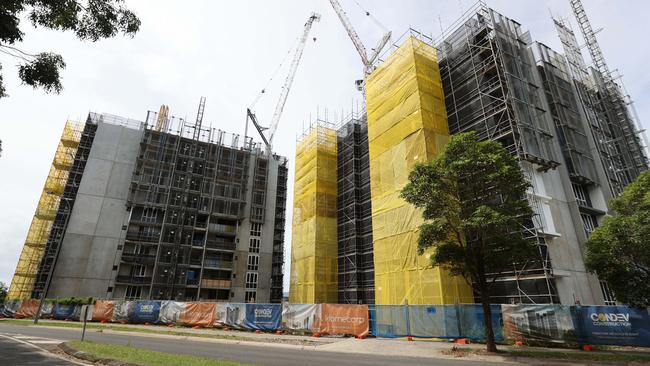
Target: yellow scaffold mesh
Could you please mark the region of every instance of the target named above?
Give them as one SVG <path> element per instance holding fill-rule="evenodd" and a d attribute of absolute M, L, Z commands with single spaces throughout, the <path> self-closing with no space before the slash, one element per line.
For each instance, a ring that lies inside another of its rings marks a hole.
<path fill-rule="evenodd" d="M 367 78 L 366 89 L 371 187 L 376 304 L 431 304 L 472 303 L 473 299 L 471 288 L 463 279 L 451 276 L 444 270 L 432 267 L 429 260 L 430 252 L 421 256 L 417 254 L 418 229 L 422 222 L 421 211 L 403 200 L 399 196 L 400 191 L 407 182 L 408 174 L 416 163 L 433 159 L 447 142 L 449 135 L 443 92 L 436 51 L 433 47 L 411 36 L 381 65 Z"/>
<path fill-rule="evenodd" d="M 337 192 L 337 136 L 335 130 L 319 125 L 311 130 L 297 145 L 296 152 L 294 196 L 293 211 L 291 269 L 289 302 L 294 303 L 337 303 L 337 214 L 336 210 Z"/>
<path fill-rule="evenodd" d="M 60 140 L 32 221 L 7 295 L 7 299 L 30 299 L 40 263 L 60 202 L 60 198 L 63 194 L 69 171 L 73 163 L 83 128 L 83 124 L 67 121 Z"/>

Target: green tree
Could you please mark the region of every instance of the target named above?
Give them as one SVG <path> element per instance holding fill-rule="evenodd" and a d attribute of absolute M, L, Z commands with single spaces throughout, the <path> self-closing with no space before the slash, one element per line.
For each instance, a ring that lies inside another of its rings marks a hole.
<path fill-rule="evenodd" d="M 8 288 L 6 284 L 4 282 L 0 281 L 0 303 L 4 302 L 6 298 L 8 292 Z"/>
<path fill-rule="evenodd" d="M 41 27 L 61 31 L 72 31 L 81 40 L 97 41 L 104 38 L 111 38 L 120 33 L 133 37 L 140 27 L 140 21 L 136 15 L 124 6 L 124 0 L 59 0 L 55 1 L 47 0 L 1 0 L 0 5 L 0 54 L 20 61 L 18 68 L 18 75 L 22 82 L 35 88 L 40 88 L 49 93 L 60 93 L 62 86 L 60 73 L 66 66 L 62 56 L 51 52 L 31 53 L 14 46 L 23 40 L 24 33 L 21 28 L 21 17 L 25 14 L 34 27 Z M 0 75 L 0 98 L 7 96 L 1 73 Z"/>
<path fill-rule="evenodd" d="M 606 217 L 602 225 L 595 229 L 590 236 L 586 244 L 586 266 L 591 272 L 596 273 L 600 279 L 606 281 L 618 300 L 631 306 L 644 307 L 650 306 L 650 170 L 645 170 L 635 181 L 628 185 L 620 196 L 610 201 L 610 207 L 614 212 L 613 216 Z"/>
<path fill-rule="evenodd" d="M 490 309 L 490 287 L 499 276 L 512 270 L 513 263 L 522 263 L 535 254 L 535 245 L 522 234 L 530 220 L 532 212 L 525 197 L 529 185 L 515 159 L 496 141 L 480 141 L 474 132 L 454 135 L 440 155 L 430 162 L 416 165 L 409 176 L 409 183 L 403 188 L 401 195 L 406 201 L 421 209 L 424 221 L 420 228 L 418 249 L 421 256 L 428 249 L 434 249 L 431 258 L 432 265 L 443 267 L 455 275 L 463 276 L 474 288 L 481 300 L 486 328 L 486 345 L 489 352 L 497 352 Z"/>

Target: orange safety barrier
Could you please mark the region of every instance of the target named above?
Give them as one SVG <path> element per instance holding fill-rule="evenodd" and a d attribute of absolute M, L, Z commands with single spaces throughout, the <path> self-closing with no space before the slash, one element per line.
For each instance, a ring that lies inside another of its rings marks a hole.
<path fill-rule="evenodd" d="M 347 334 L 354 335 L 358 337 L 363 337 L 369 335 L 369 328 L 368 305 L 328 304 L 321 304 L 321 308 L 320 317 L 316 318 L 313 331 L 315 332 L 330 334 Z"/>

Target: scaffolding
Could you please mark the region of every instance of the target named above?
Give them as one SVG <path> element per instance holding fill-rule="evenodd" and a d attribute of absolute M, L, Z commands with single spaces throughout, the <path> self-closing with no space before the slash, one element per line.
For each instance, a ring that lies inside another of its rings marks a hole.
<path fill-rule="evenodd" d="M 366 88 L 372 216 L 375 282 L 375 304 L 444 304 L 472 302 L 472 291 L 464 279 L 452 276 L 444 269 L 431 267 L 430 252 L 418 256 L 417 244 L 422 217 L 421 211 L 399 197 L 400 191 L 407 182 L 409 173 L 415 164 L 433 159 L 448 141 L 449 133 L 442 86 L 435 48 L 410 34 L 404 41 L 367 79 Z"/>
<path fill-rule="evenodd" d="M 317 121 L 300 137 L 296 149 L 296 153 L 292 235 L 292 267 L 290 283 L 290 303 L 336 303 L 338 298 L 337 271 L 337 162 L 337 135 L 332 125 L 322 121 Z"/>
<path fill-rule="evenodd" d="M 367 114 L 363 111 L 359 113 L 352 113 L 337 130 L 338 139 L 338 194 L 337 198 L 338 252 L 338 302 L 345 304 L 374 304 L 375 299 L 374 286 L 374 267 L 372 233 L 372 217 L 370 187 L 370 174 L 368 150 Z"/>
<path fill-rule="evenodd" d="M 61 200 L 64 195 L 65 188 L 75 157 L 80 141 L 83 128 L 83 124 L 71 121 L 67 121 L 65 125 L 51 166 L 23 247 L 10 287 L 7 299 L 31 299 L 39 269 L 54 222 L 61 205 Z"/>
<path fill-rule="evenodd" d="M 166 107 L 159 113 L 148 113 L 132 180 L 128 202 L 130 213 L 125 242 L 115 283 L 117 296 L 129 299 L 230 300 L 235 259 L 236 237 L 241 220 L 248 216 L 246 210 L 247 197 L 252 193 L 253 201 L 250 210 L 251 220 L 261 226 L 264 222 L 265 194 L 268 169 L 268 161 L 257 144 L 249 138 L 202 126 L 202 117 L 204 105 L 202 101 L 195 123 L 169 115 Z M 248 191 L 249 172 L 252 163 L 254 176 L 253 192 Z M 249 289 L 252 294 L 246 301 L 255 301 L 257 282 Z"/>
<path fill-rule="evenodd" d="M 553 19 L 559 37 L 564 49 L 570 72 L 585 114 L 590 126 L 596 146 L 600 154 L 603 166 L 612 194 L 617 195 L 644 170 L 648 168 L 648 159 L 645 153 L 647 142 L 642 139 L 643 133 L 639 128 L 632 101 L 624 90 L 624 86 L 610 73 L 587 18 L 584 9 L 579 1 L 571 1 L 574 11 L 587 40 L 587 44 L 596 68 L 588 68 L 585 63 L 576 37 L 568 22 L 561 20 Z"/>
<path fill-rule="evenodd" d="M 517 157 L 525 175 L 532 185 L 527 197 L 534 213 L 522 234 L 538 244 L 539 256 L 524 263 L 513 264 L 512 272 L 500 275 L 492 290 L 492 303 L 559 303 L 552 268 L 546 245 L 547 225 L 544 221 L 543 209 L 544 197 L 536 185 L 537 175 L 558 166 L 551 144 L 553 121 L 547 111 L 542 83 L 537 72 L 533 54 L 530 48 L 532 41 L 529 33 L 522 30 L 519 24 L 487 7 L 484 2 L 478 2 L 444 33 L 436 44 L 441 48 L 442 54 L 440 66 L 450 133 L 476 131 L 481 138 L 498 141 L 512 154 Z"/>

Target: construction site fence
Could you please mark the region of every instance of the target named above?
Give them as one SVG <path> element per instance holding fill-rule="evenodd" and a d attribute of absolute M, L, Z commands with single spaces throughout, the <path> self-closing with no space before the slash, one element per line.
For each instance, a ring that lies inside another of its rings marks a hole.
<path fill-rule="evenodd" d="M 75 305 L 52 303 L 45 303 L 40 314 L 40 318 L 80 321 L 85 314 L 87 321 L 133 324 L 159 324 L 198 327 L 229 327 L 242 330 L 285 331 L 364 337 L 368 335 L 387 338 L 411 337 L 426 338 L 485 340 L 484 314 L 480 304 L 433 305 L 359 305 L 337 304 L 263 304 L 211 302 L 190 302 L 143 300 L 130 301 L 112 300 L 97 300 L 91 305 Z M 605 306 L 587 305 L 577 306 L 555 305 L 504 305 L 492 304 L 491 311 L 493 328 L 497 342 L 532 344 L 588 344 L 650 347 L 650 309 L 621 306 Z M 0 316 L 11 318 L 33 318 L 38 310 L 39 300 L 9 301 L 0 306 Z"/>

